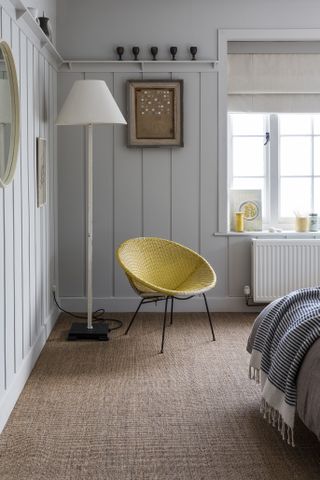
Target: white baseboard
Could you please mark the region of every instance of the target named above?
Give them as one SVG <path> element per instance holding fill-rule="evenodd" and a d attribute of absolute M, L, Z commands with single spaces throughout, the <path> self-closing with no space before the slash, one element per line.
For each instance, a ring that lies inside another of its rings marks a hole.
<path fill-rule="evenodd" d="M 42 350 L 51 331 L 54 326 L 59 315 L 59 312 L 55 307 L 49 316 L 45 319 L 44 323 L 41 327 L 39 334 L 34 344 L 31 348 L 27 355 L 23 360 L 22 364 L 18 372 L 14 376 L 13 380 L 9 387 L 6 391 L 0 403 L 0 434 L 3 429 L 25 385 Z"/>
<path fill-rule="evenodd" d="M 212 297 L 208 296 L 207 298 L 210 310 L 218 312 L 259 312 L 262 307 L 247 307 L 244 297 Z M 139 297 L 103 297 L 101 298 L 94 298 L 94 309 L 103 308 L 109 312 L 132 312 L 136 310 L 139 302 Z M 175 311 L 182 312 L 198 312 L 205 311 L 205 305 L 202 297 L 198 296 L 189 300 L 179 301 L 175 301 Z M 86 297 L 60 297 L 61 306 L 66 310 L 74 312 L 82 312 L 86 311 Z M 151 303 L 144 306 L 142 311 L 153 312 L 158 312 L 163 310 L 163 302 L 158 302 L 158 304 Z"/>

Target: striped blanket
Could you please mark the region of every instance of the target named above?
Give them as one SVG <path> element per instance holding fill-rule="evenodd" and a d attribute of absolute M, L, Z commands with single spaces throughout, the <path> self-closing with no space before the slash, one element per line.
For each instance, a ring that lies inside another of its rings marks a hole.
<path fill-rule="evenodd" d="M 297 290 L 283 297 L 273 305 L 266 314 L 258 328 L 254 342 L 250 360 L 249 373 L 250 378 L 261 384 L 262 392 L 261 411 L 266 419 L 281 432 L 283 439 L 287 439 L 288 443 L 294 446 L 294 422 L 296 406 L 296 381 L 300 366 L 308 350 L 316 339 L 320 337 L 320 287 Z"/>

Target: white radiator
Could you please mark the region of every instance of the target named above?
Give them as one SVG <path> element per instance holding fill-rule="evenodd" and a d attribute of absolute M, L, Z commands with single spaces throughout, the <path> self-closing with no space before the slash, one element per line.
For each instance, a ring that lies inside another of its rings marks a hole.
<path fill-rule="evenodd" d="M 320 240 L 312 239 L 254 239 L 252 242 L 252 278 L 253 300 L 258 303 L 268 302 L 299 288 L 316 286 L 320 284 Z"/>

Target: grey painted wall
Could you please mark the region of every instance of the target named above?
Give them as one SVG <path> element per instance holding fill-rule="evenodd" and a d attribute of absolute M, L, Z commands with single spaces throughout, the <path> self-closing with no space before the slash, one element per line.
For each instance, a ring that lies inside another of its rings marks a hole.
<path fill-rule="evenodd" d="M 217 29 L 222 28 L 319 28 L 320 5 L 317 0 L 271 0 L 267 2 L 262 0 L 197 0 L 90 0 L 57 0 L 57 13 L 58 44 L 59 50 L 65 58 L 112 58 L 115 45 L 131 46 L 135 44 L 145 48 L 154 44 L 160 47 L 162 56 L 167 56 L 166 48 L 172 44 L 180 47 L 180 54 L 183 58 L 186 53 L 186 46 L 193 44 L 198 45 L 200 54 L 204 58 L 215 58 L 217 54 Z"/>
<path fill-rule="evenodd" d="M 218 310 L 244 310 L 243 285 L 250 283 L 250 242 L 248 238 L 222 237 L 212 236 L 217 229 L 218 195 L 217 175 L 218 169 L 217 147 L 218 143 L 217 126 L 218 72 L 204 73 L 195 71 L 183 74 L 174 73 L 172 77 L 185 79 L 185 147 L 177 150 L 129 150 L 125 145 L 125 127 L 100 127 L 95 130 L 95 197 L 94 216 L 95 230 L 94 261 L 94 293 L 97 305 L 120 310 L 132 310 L 137 303 L 125 278 L 114 261 L 114 248 L 126 238 L 141 235 L 156 235 L 174 239 L 200 251 L 213 264 L 218 276 L 218 285 L 210 294 L 211 305 Z M 199 48 L 199 58 L 217 58 L 217 33 L 219 28 L 316 28 L 320 10 L 320 5 L 316 0 L 271 2 L 247 0 L 240 2 L 229 0 L 224 2 L 204 0 L 198 1 L 166 0 L 162 1 L 138 0 L 130 2 L 119 0 L 68 1 L 58 0 L 58 46 L 64 58 L 97 59 L 113 59 L 115 45 L 124 45 L 128 51 L 135 44 L 142 48 L 141 58 L 148 58 L 148 47 L 154 44 L 160 47 L 160 57 L 168 58 L 168 47 L 174 44 L 179 46 L 179 59 L 188 58 L 187 47 L 195 43 Z M 85 253 L 85 186 L 84 131 L 77 127 L 59 132 L 59 224 L 60 294 L 66 307 L 77 309 L 84 309 L 85 285 L 84 257 Z M 106 80 L 123 111 L 126 107 L 125 96 L 125 83 L 128 78 L 153 78 L 148 74 L 113 71 L 101 74 L 94 66 L 90 71 L 59 73 L 59 106 L 76 78 L 102 78 Z M 202 305 L 196 302 L 191 305 L 180 305 L 180 308 L 200 309 Z M 170 72 L 163 72 L 152 77 L 171 78 Z"/>
<path fill-rule="evenodd" d="M 57 72 L 40 50 L 40 42 L 34 43 L 26 36 L 27 29 L 21 29 L 22 20 L 16 23 L 14 9 L 5 10 L 0 1 L 0 36 L 11 45 L 17 69 L 20 94 L 21 127 L 20 148 L 17 169 L 12 183 L 4 189 L 0 189 L 0 432 L 8 416 L 57 317 L 57 312 L 52 302 L 51 287 L 56 281 L 56 213 L 54 192 L 56 180 L 56 133 L 54 123 L 56 107 Z M 46 137 L 47 143 L 48 201 L 42 209 L 36 207 L 36 140 L 38 136 Z"/>

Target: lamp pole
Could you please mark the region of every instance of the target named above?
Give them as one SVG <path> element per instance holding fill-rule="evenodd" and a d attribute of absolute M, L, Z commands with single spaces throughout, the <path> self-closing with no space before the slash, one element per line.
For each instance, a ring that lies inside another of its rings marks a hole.
<path fill-rule="evenodd" d="M 93 301 L 92 288 L 92 262 L 93 240 L 93 124 L 89 124 L 87 127 L 87 328 L 92 330 L 92 305 Z"/>

